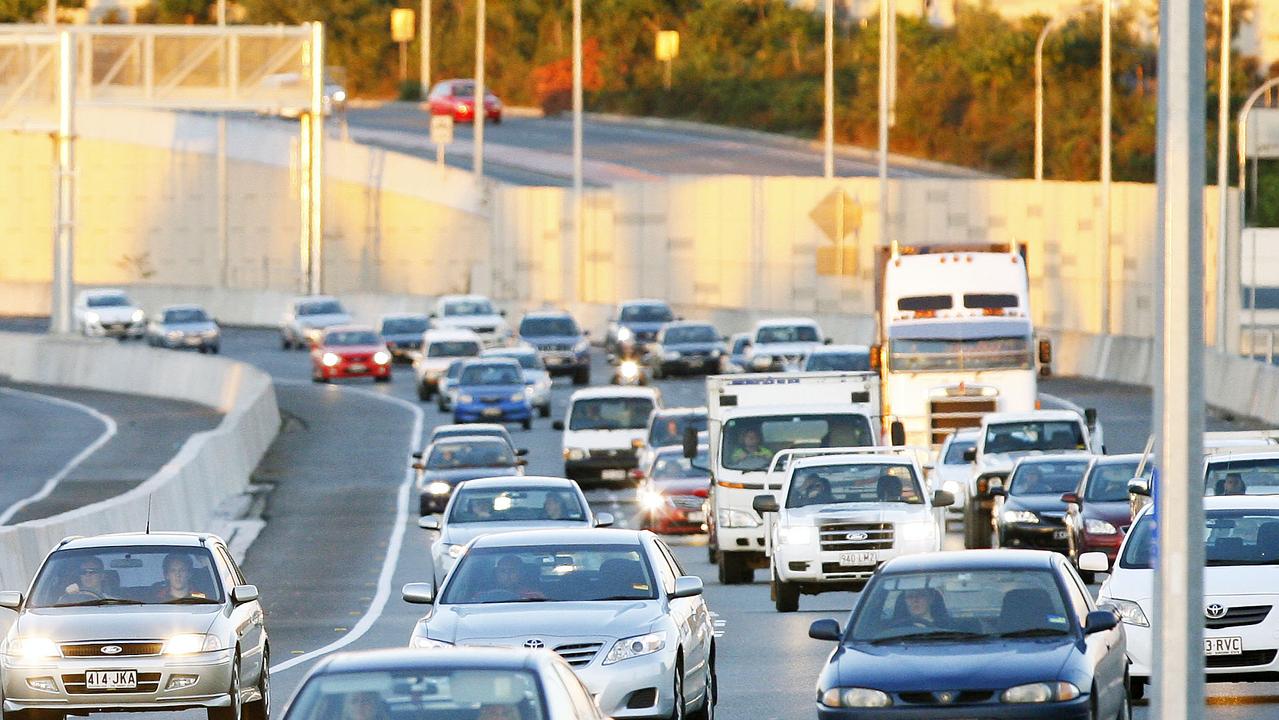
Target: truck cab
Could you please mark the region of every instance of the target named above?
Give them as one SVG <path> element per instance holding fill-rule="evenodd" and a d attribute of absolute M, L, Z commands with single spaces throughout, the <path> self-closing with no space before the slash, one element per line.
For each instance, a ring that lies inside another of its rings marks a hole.
<path fill-rule="evenodd" d="M 817 451 L 782 451 L 776 461 L 787 466 L 778 493 L 756 495 L 753 508 L 765 516 L 767 527 L 766 554 L 771 558 L 772 597 L 778 612 L 797 611 L 800 595 L 837 591 L 860 591 L 879 565 L 895 556 L 939 551 L 944 528 L 937 510 L 954 502 L 951 493 L 933 490 L 918 457 L 927 457 L 927 449 L 869 447 L 865 448 L 839 448 Z"/>

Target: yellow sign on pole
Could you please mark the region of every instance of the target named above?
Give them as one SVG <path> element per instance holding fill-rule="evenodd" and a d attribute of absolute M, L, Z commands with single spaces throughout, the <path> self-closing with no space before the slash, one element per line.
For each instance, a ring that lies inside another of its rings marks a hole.
<path fill-rule="evenodd" d="M 406 8 L 393 8 L 390 15 L 392 41 L 398 43 L 406 43 L 412 41 L 415 36 L 415 10 Z"/>
<path fill-rule="evenodd" d="M 679 55 L 679 45 L 680 37 L 678 31 L 658 31 L 656 37 L 655 52 L 657 61 L 671 61 Z"/>

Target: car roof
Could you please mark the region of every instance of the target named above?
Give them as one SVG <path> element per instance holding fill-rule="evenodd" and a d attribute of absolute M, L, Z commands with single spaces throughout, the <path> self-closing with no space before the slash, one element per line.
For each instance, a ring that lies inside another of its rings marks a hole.
<path fill-rule="evenodd" d="M 429 320 L 429 316 L 424 313 L 417 313 L 406 312 L 402 313 L 387 313 L 380 316 L 380 321 L 384 322 L 390 320 L 412 319 L 423 320 Z"/>
<path fill-rule="evenodd" d="M 1082 454 L 1078 451 L 1066 451 L 1062 452 L 1047 453 L 1020 457 L 1016 464 L 1019 465 L 1042 464 L 1061 462 L 1087 462 L 1088 456 Z"/>
<path fill-rule="evenodd" d="M 331 656 L 315 669 L 316 674 L 340 673 L 385 670 L 434 669 L 529 669 L 536 665 L 539 659 L 538 653 L 544 652 L 515 647 L 504 648 L 482 647 L 456 647 L 445 653 L 429 652 L 407 648 L 394 648 L 338 653 Z"/>
<path fill-rule="evenodd" d="M 437 439 L 431 443 L 432 445 L 439 444 L 449 444 L 465 442 L 483 442 L 488 443 L 495 442 L 507 445 L 504 438 L 495 433 L 489 433 L 487 434 L 457 435 L 451 434 Z"/>
<path fill-rule="evenodd" d="M 653 411 L 653 418 L 666 418 L 674 416 L 695 415 L 708 415 L 708 408 L 704 406 L 680 406 L 678 407 L 668 407 L 658 408 Z"/>
<path fill-rule="evenodd" d="M 1056 554 L 1048 551 L 1021 549 L 998 549 L 994 550 L 963 550 L 913 554 L 895 557 L 887 561 L 877 572 L 882 575 L 917 572 L 992 569 L 1048 570 L 1052 568 Z"/>
<path fill-rule="evenodd" d="M 492 423 L 452 423 L 435 426 L 432 431 L 432 435 L 445 431 L 451 432 L 457 429 L 464 429 L 481 433 L 500 433 L 509 434 L 509 430 L 500 424 Z"/>
<path fill-rule="evenodd" d="M 966 428 L 962 428 L 950 434 L 950 440 L 971 441 L 976 440 L 980 434 L 979 428 L 975 427 L 970 427 Z"/>
<path fill-rule="evenodd" d="M 303 296 L 297 296 L 293 298 L 292 303 L 296 304 L 305 302 L 328 301 L 337 301 L 336 297 L 329 295 L 307 295 Z"/>
<path fill-rule="evenodd" d="M 479 294 L 452 294 L 439 297 L 438 302 L 443 303 L 461 301 L 487 301 L 491 303 L 491 300 L 488 296 Z"/>
<path fill-rule="evenodd" d="M 848 465 L 853 464 L 893 464 L 910 466 L 915 464 L 914 459 L 908 456 L 883 453 L 848 453 L 844 454 L 832 454 L 807 457 L 801 456 L 795 459 L 790 463 L 790 467 L 795 468 L 817 467 L 838 464 Z"/>
<path fill-rule="evenodd" d="M 569 546 L 576 545 L 636 545 L 640 544 L 643 531 L 611 528 L 569 528 L 563 529 L 528 530 L 499 533 L 482 536 L 473 541 L 473 547 L 517 547 L 535 545 Z"/>
<path fill-rule="evenodd" d="M 374 326 L 358 324 L 344 324 L 331 326 L 324 328 L 325 334 L 341 332 L 369 332 L 377 336 L 378 332 Z"/>
<path fill-rule="evenodd" d="M 119 295 L 126 294 L 123 289 L 117 288 L 98 288 L 94 289 L 88 289 L 80 291 L 80 295 L 87 297 L 106 295 Z"/>
<path fill-rule="evenodd" d="M 516 367 L 514 368 L 521 369 L 518 361 L 511 357 L 497 356 L 478 356 L 473 358 L 468 358 L 465 365 L 469 366 L 474 365 L 478 366 L 483 365 Z"/>
<path fill-rule="evenodd" d="M 999 412 L 986 414 L 983 418 L 983 425 L 1020 422 L 1064 420 L 1073 422 L 1082 421 L 1081 416 L 1073 410 L 1043 409 L 1024 412 Z"/>
<path fill-rule="evenodd" d="M 757 329 L 762 327 L 782 325 L 800 325 L 798 324 L 818 326 L 818 323 L 813 318 L 803 317 L 786 317 L 782 318 L 772 318 L 761 320 L 756 322 L 755 327 Z"/>
<path fill-rule="evenodd" d="M 709 327 L 713 329 L 715 328 L 714 324 L 708 321 L 690 320 L 668 321 L 663 327 L 664 330 L 669 330 L 674 328 L 689 327 Z"/>
<path fill-rule="evenodd" d="M 624 300 L 617 303 L 618 307 L 621 307 L 637 305 L 659 305 L 669 307 L 670 303 L 665 300 L 653 298 L 637 298 Z"/>
<path fill-rule="evenodd" d="M 1093 465 L 1104 465 L 1121 464 L 1131 462 L 1140 462 L 1143 455 L 1142 453 L 1125 453 L 1127 454 L 1104 455 L 1094 456 Z M 1147 461 L 1151 463 L 1156 459 L 1153 456 Z"/>
<path fill-rule="evenodd" d="M 174 304 L 165 306 L 160 309 L 161 314 L 171 311 L 182 310 L 204 310 L 204 306 L 197 304 Z"/>
<path fill-rule="evenodd" d="M 494 358 L 513 357 L 517 355 L 523 355 L 538 354 L 537 349 L 527 344 L 519 345 L 489 348 L 482 350 L 480 358 Z"/>
<path fill-rule="evenodd" d="M 829 354 L 860 353 L 865 354 L 869 353 L 869 347 L 865 345 L 851 344 L 844 344 L 836 345 L 832 344 L 815 348 L 810 355 Z"/>
<path fill-rule="evenodd" d="M 540 309 L 526 312 L 522 318 L 554 318 L 567 317 L 572 318 L 573 316 L 569 311 L 558 309 Z"/>
<path fill-rule="evenodd" d="M 521 475 L 496 475 L 488 477 L 466 480 L 463 484 L 472 489 L 478 488 L 485 489 L 494 488 L 549 487 L 578 488 L 577 484 L 570 479 L 553 476 Z"/>
<path fill-rule="evenodd" d="M 424 342 L 467 340 L 480 341 L 479 335 L 472 330 L 466 328 L 450 327 L 442 328 L 431 328 L 425 331 Z"/>
<path fill-rule="evenodd" d="M 601 386 L 584 388 L 576 391 L 570 396 L 570 403 L 583 399 L 641 397 L 648 398 L 656 400 L 659 393 L 656 388 L 640 386 Z"/>
<path fill-rule="evenodd" d="M 212 542 L 221 542 L 220 538 L 213 534 L 169 531 L 163 532 L 142 532 L 116 533 L 92 536 L 68 538 L 58 545 L 58 549 L 71 549 L 136 546 L 175 546 L 200 547 Z"/>
<path fill-rule="evenodd" d="M 1206 462 L 1210 463 L 1254 460 L 1275 459 L 1279 459 L 1279 449 L 1274 450 L 1260 450 L 1256 452 L 1240 453 L 1225 452 L 1215 453 L 1206 457 Z"/>

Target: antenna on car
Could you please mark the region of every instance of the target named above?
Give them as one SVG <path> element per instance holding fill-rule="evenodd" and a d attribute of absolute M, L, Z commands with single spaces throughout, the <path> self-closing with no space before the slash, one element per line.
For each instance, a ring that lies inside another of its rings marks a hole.
<path fill-rule="evenodd" d="M 145 528 L 145 534 L 149 534 L 151 514 L 152 495 L 150 494 L 148 495 L 147 508 L 146 523 Z"/>

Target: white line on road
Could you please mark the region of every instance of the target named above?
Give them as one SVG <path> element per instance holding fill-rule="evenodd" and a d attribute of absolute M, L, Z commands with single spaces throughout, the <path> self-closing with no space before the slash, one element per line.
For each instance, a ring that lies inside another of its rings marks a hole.
<path fill-rule="evenodd" d="M 47 497 L 65 477 L 81 463 L 117 434 L 117 424 L 114 419 L 89 406 L 80 403 L 51 396 L 9 388 L 0 388 L 1 393 L 61 406 L 82 412 L 101 422 L 105 427 L 104 432 L 69 461 L 56 473 L 47 480 L 38 492 L 13 504 L 0 514 L 0 525 L 6 524 L 20 511 L 26 507 Z"/>
<path fill-rule="evenodd" d="M 280 672 L 341 649 L 354 642 L 368 632 L 383 613 L 391 594 L 393 577 L 397 569 L 407 525 L 410 492 L 414 479 L 414 470 L 406 467 L 404 480 L 400 485 L 397 495 L 396 516 L 377 584 L 377 591 L 367 610 L 357 623 L 340 638 L 318 649 L 293 657 L 270 668 L 271 673 Z M 354 393 L 407 408 L 414 416 L 413 430 L 409 438 L 411 452 L 419 446 L 424 426 L 424 413 L 419 406 L 402 399 L 358 388 L 329 386 L 331 390 Z M 274 379 L 275 384 L 310 386 L 309 382 Z"/>

